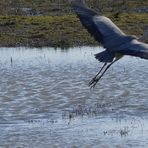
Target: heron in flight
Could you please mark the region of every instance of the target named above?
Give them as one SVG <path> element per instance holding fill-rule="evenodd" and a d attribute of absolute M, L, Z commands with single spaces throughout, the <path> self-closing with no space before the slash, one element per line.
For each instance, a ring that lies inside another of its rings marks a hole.
<path fill-rule="evenodd" d="M 139 57 L 144 59 L 148 59 L 148 44 L 144 43 L 146 39 L 148 36 L 148 29 L 147 31 L 141 38 L 137 39 L 136 37 L 127 35 L 120 30 L 110 19 L 106 17 L 99 14 L 87 7 L 83 0 L 70 0 L 70 1 L 75 12 L 80 20 L 81 23 L 94 38 L 97 41 L 103 46 L 105 50 L 102 52 L 95 54 L 95 58 L 99 61 L 104 63 L 102 67 L 92 80 L 88 83 L 91 88 L 94 87 L 101 78 L 105 73 L 114 63 L 120 59 L 125 55 L 127 55 Z"/>

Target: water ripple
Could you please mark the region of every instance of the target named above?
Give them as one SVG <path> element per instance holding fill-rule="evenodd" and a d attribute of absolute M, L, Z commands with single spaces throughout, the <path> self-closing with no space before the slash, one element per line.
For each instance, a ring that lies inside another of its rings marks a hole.
<path fill-rule="evenodd" d="M 46 48 L 41 50 L 37 49 L 11 48 L 1 48 L 0 51 L 0 127 L 1 131 L 0 142 L 6 144 L 1 146 L 7 146 L 7 142 L 3 139 L 9 139 L 8 145 L 14 146 L 13 140 L 20 146 L 24 147 L 27 143 L 28 139 L 26 138 L 30 131 L 20 127 L 20 129 L 24 129 L 21 133 L 17 132 L 14 128 L 18 129 L 17 124 L 29 127 L 21 122 L 26 121 L 47 120 L 58 120 L 62 118 L 70 120 L 79 121 L 75 124 L 81 128 L 72 127 L 64 130 L 67 132 L 61 131 L 64 125 L 65 120 L 54 129 L 60 133 L 55 133 L 49 138 L 43 129 L 38 134 L 38 129 L 32 130 L 31 137 L 32 141 L 29 141 L 30 145 L 37 138 L 41 137 L 46 139 L 47 148 L 52 142 L 53 146 L 59 146 L 61 142 L 63 145 L 70 140 L 70 145 L 73 146 L 78 145 L 72 141 L 68 137 L 73 137 L 72 135 L 78 136 L 74 139 L 77 140 L 81 138 L 88 144 L 99 143 L 96 141 L 97 137 L 102 137 L 98 133 L 94 132 L 97 126 L 97 121 L 100 123 L 96 118 L 101 118 L 105 117 L 112 118 L 127 118 L 125 117 L 134 118 L 132 117 L 141 118 L 139 117 L 147 118 L 148 104 L 148 68 L 147 61 L 137 58 L 125 57 L 117 63 L 113 65 L 96 86 L 94 89 L 89 89 L 88 84 L 89 80 L 95 75 L 102 65 L 94 58 L 93 54 L 95 54 L 103 49 L 85 47 L 83 48 L 78 48 L 70 49 L 66 51 L 50 49 Z M 129 133 L 127 128 L 123 127 L 117 131 L 116 128 L 104 130 L 100 131 L 106 135 L 111 135 L 116 133 L 122 135 Z M 93 128 L 89 127 L 89 124 L 84 122 L 81 126 L 79 118 L 88 117 Z M 83 136 L 83 131 L 79 130 L 85 127 L 87 131 Z M 128 141 L 129 145 L 132 143 L 135 147 L 136 143 L 132 138 L 132 142 Z M 102 146 L 106 139 L 101 139 L 100 142 Z M 108 119 L 104 119 L 102 123 L 107 123 Z M 65 136 L 65 139 L 62 139 L 62 132 Z M 8 137 L 4 132 L 9 131 Z M 94 136 L 94 139 L 90 139 L 90 136 Z M 144 137 L 144 145 L 146 145 L 146 141 Z M 115 146 L 112 142 L 113 147 L 117 146 L 115 141 Z M 79 146 L 84 142 L 80 142 L 78 146 Z M 3 126 L 6 126 L 3 132 Z M 71 131 L 70 135 L 66 133 Z M 28 132 L 25 136 L 23 133 Z M 37 137 L 33 136 L 37 133 Z M 38 146 L 38 142 L 34 146 Z M 118 139 L 120 144 L 121 139 Z M 18 136 L 20 139 L 16 140 Z M 13 125 L 10 123 L 16 123 Z M 44 137 L 48 137 L 48 140 Z M 117 136 L 113 136 L 113 140 L 114 138 Z M 57 145 L 55 144 L 57 140 Z"/>

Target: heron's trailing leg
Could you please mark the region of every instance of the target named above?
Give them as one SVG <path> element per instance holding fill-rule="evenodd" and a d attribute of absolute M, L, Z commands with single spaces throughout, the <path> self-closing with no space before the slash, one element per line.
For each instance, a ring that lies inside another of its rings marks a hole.
<path fill-rule="evenodd" d="M 90 80 L 89 85 L 90 87 L 92 85 L 97 77 L 102 71 L 107 64 L 106 61 L 104 64 L 97 74 Z"/>
<path fill-rule="evenodd" d="M 108 65 L 103 72 L 99 77 L 94 79 L 94 81 L 90 84 L 92 85 L 88 85 L 92 87 L 91 88 L 95 87 L 95 86 L 97 83 L 102 77 L 105 73 L 110 67 L 111 65 L 115 63 L 115 62 L 119 60 L 120 59 L 116 59 Z"/>

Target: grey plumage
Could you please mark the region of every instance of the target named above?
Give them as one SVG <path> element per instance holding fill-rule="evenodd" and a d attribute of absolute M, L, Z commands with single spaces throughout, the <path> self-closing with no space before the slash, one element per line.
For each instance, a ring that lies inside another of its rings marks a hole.
<path fill-rule="evenodd" d="M 83 25 L 88 31 L 95 39 L 97 41 L 106 49 L 102 52 L 95 55 L 96 59 L 97 59 L 101 62 L 104 62 L 105 64 L 102 68 L 100 72 L 94 77 L 90 84 L 91 85 L 95 86 L 95 85 L 102 76 L 98 78 L 96 78 L 100 73 L 107 63 L 111 63 L 105 70 L 104 74 L 109 67 L 115 62 L 120 59 L 123 55 L 127 55 L 134 56 L 146 59 L 148 59 L 148 44 L 140 42 L 140 39 L 139 40 L 135 37 L 131 36 L 129 36 L 124 33 L 108 18 L 99 14 L 87 7 L 83 0 L 71 0 L 71 3 L 74 10 Z M 144 38 L 148 37 L 145 34 Z M 142 38 L 141 38 L 142 41 L 144 39 Z"/>

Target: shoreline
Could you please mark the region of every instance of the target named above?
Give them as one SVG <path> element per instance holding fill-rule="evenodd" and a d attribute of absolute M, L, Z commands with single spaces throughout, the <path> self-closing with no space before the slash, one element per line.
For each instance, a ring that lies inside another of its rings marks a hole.
<path fill-rule="evenodd" d="M 89 34 L 84 28 L 81 24 L 76 16 L 71 14 L 72 15 L 52 16 L 22 16 L 18 15 L 6 16 L 0 16 L 0 47 L 29 47 L 42 48 L 40 47 L 67 48 L 77 46 L 94 46 L 99 45 Z M 122 30 L 127 34 L 131 35 L 135 35 L 138 37 L 142 35 L 148 24 L 148 22 L 147 13 L 122 13 L 118 14 L 112 13 L 108 13 L 104 15 L 108 17 Z"/>

